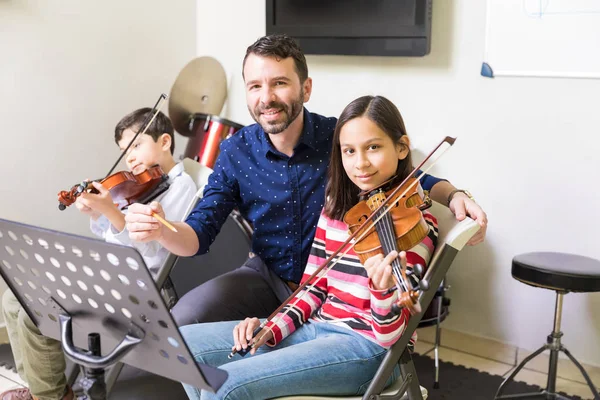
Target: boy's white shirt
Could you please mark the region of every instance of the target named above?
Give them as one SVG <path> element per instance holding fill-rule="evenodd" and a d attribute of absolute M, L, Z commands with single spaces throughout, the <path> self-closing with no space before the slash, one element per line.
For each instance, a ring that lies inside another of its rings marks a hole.
<path fill-rule="evenodd" d="M 169 171 L 168 175 L 169 189 L 154 199 L 160 203 L 164 211 L 166 219 L 172 221 L 181 221 L 185 216 L 184 214 L 191 202 L 195 197 L 197 190 L 196 185 L 193 180 L 184 170 L 183 163 L 179 162 Z M 125 227 L 120 233 L 112 226 L 106 217 L 102 216 L 95 221 L 90 218 L 90 227 L 92 232 L 97 236 L 103 238 L 106 242 L 119 244 L 134 247 L 139 251 L 153 276 L 156 274 L 168 255 L 170 253 L 156 241 L 141 243 L 133 241 L 129 238 L 129 233 Z"/>

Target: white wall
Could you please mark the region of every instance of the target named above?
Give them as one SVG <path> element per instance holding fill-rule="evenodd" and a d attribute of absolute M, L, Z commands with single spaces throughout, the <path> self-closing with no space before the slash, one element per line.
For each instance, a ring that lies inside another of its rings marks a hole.
<path fill-rule="evenodd" d="M 554 293 L 520 284 L 511 277 L 511 258 L 518 253 L 542 250 L 570 252 L 600 258 L 600 247 L 595 246 L 600 215 L 600 196 L 593 178 L 600 169 L 598 158 L 600 114 L 597 106 L 600 80 L 513 78 L 486 79 L 480 76 L 485 34 L 485 1 L 457 0 L 435 0 L 433 12 L 432 54 L 422 58 L 308 56 L 309 72 L 314 81 L 312 98 L 307 106 L 311 111 L 337 116 L 348 102 L 361 95 L 376 94 L 387 96 L 397 104 L 404 117 L 416 151 L 425 154 L 446 135 L 458 137 L 458 141 L 434 169 L 436 175 L 450 178 L 457 187 L 470 189 L 489 214 L 490 224 L 487 243 L 460 253 L 450 273 L 452 312 L 445 327 L 495 339 L 533 350 L 543 344 L 552 327 Z M 234 13 L 229 2 L 198 1 L 197 55 L 211 55 L 222 63 L 231 78 L 228 103 L 221 116 L 243 124 L 252 122 L 245 105 L 241 66 L 246 47 L 265 33 L 265 7 L 263 1 L 255 0 L 236 3 Z M 565 299 L 563 320 L 564 344 L 582 361 L 600 366 L 600 294 L 568 294 Z"/>
<path fill-rule="evenodd" d="M 120 154 L 114 141 L 114 127 L 121 117 L 139 107 L 153 106 L 161 92 L 168 93 L 178 73 L 195 55 L 196 4 L 194 0 L 182 0 L 170 2 L 135 0 L 84 1 L 2 0 L 0 6 L 0 131 L 2 141 L 0 152 L 3 180 L 0 186 L 0 217 L 73 233 L 89 235 L 88 220 L 73 207 L 62 212 L 57 209 L 57 193 L 87 178 L 103 178 Z M 186 140 L 176 134 L 176 154 L 182 154 Z"/>

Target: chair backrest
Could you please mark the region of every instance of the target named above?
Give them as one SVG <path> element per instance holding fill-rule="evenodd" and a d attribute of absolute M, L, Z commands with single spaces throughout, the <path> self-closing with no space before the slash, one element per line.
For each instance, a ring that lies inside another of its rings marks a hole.
<path fill-rule="evenodd" d="M 436 291 L 457 254 L 462 250 L 470 238 L 479 230 L 479 226 L 475 221 L 468 217 L 459 222 L 448 208 L 434 201 L 429 211 L 438 219 L 438 244 L 433 255 L 426 273 L 423 279 L 428 281 L 429 289 L 421 294 L 419 300 L 423 310 L 427 309 Z M 399 339 L 388 351 L 374 378 L 363 397 L 365 399 L 381 394 L 389 377 L 400 360 L 413 333 L 417 327 L 423 315 L 424 311 L 411 317 L 403 334 Z"/>
<path fill-rule="evenodd" d="M 185 172 L 192 178 L 196 185 L 197 189 L 196 198 L 194 203 L 198 201 L 202 196 L 205 187 L 208 181 L 209 176 L 211 175 L 213 171 L 212 169 L 201 164 L 200 163 L 189 158 L 185 158 L 182 160 Z M 185 218 L 191 209 L 189 209 L 185 214 Z"/>
<path fill-rule="evenodd" d="M 442 250 L 445 245 L 450 246 L 458 251 L 462 250 L 468 241 L 479 229 L 479 225 L 474 221 L 468 217 L 459 222 L 449 208 L 446 207 L 436 202 L 432 202 L 432 206 L 429 210 L 436 218 L 438 222 L 438 245 L 436 249 L 436 253 Z"/>
<path fill-rule="evenodd" d="M 183 214 L 182 221 L 185 221 L 186 218 L 201 198 L 209 177 L 213 170 L 189 158 L 184 158 L 183 161 L 184 171 L 192 178 L 196 185 L 197 191 L 195 196 L 186 209 L 185 213 Z M 179 257 L 170 252 L 169 254 L 158 271 L 156 278 L 157 287 L 162 287 L 170 273 L 178 258 Z"/>

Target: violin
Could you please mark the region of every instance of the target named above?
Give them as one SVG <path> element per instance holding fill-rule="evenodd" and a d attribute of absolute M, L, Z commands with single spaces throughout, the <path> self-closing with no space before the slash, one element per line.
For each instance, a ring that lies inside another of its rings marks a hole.
<path fill-rule="evenodd" d="M 167 95 L 161 94 L 151 112 L 142 125 L 144 129 L 139 129 L 128 145 L 123 151 L 105 178 L 99 182 L 108 189 L 115 204 L 121 210 L 135 202 L 146 203 L 168 189 L 167 181 L 168 177 L 158 165 L 152 167 L 143 172 L 136 175 L 128 171 L 123 171 L 112 174 L 115 168 L 139 135 L 145 133 L 152 123 L 160 111 L 162 101 L 167 99 Z M 69 191 L 60 191 L 58 195 L 59 205 L 59 210 L 64 210 L 69 206 L 75 202 L 77 197 L 85 191 L 98 194 L 98 192 L 87 180 L 80 184 L 74 185 Z"/>
<path fill-rule="evenodd" d="M 128 171 L 121 171 L 113 174 L 101 180 L 100 183 L 109 191 L 114 202 L 118 209 L 121 210 L 133 203 L 145 203 L 165 191 L 169 187 L 166 184 L 168 177 L 163 171 L 160 166 L 156 165 L 136 175 Z M 91 185 L 89 181 L 85 181 L 80 184 L 75 185 L 68 191 L 62 191 L 58 193 L 59 209 L 63 210 L 74 203 L 79 195 L 85 191 L 97 194 L 98 190 Z"/>
<path fill-rule="evenodd" d="M 354 250 L 363 266 L 367 259 L 378 254 L 385 256 L 394 250 L 398 252 L 407 251 L 423 241 L 429 232 L 429 227 L 423 216 L 422 211 L 432 206 L 429 198 L 423 199 L 418 192 L 418 186 L 415 178 L 411 178 L 400 188 L 400 192 L 392 196 L 393 189 L 386 192 L 380 187 L 369 192 L 366 199 L 359 202 L 345 214 L 344 221 L 348 226 L 350 234 L 358 230 L 372 212 L 378 218 L 371 228 L 366 231 L 354 242 Z M 401 284 L 403 290 L 399 290 L 399 299 L 391 311 L 398 313 L 403 308 L 407 308 L 412 315 L 421 311 L 418 301 L 418 293 L 412 286 L 407 278 L 409 272 L 401 266 L 400 261 L 397 257 L 391 264 L 393 276 L 396 283 L 396 289 L 400 289 Z M 392 206 L 389 212 L 383 210 L 377 211 L 389 196 Z M 423 271 L 423 266 L 414 266 L 414 271 L 420 275 Z M 425 286 L 420 289 L 427 290 Z M 426 281 L 421 284 L 426 285 Z"/>
<path fill-rule="evenodd" d="M 289 296 L 290 297 L 253 331 L 253 338 L 260 334 L 268 323 L 293 301 L 295 302 L 274 322 L 275 324 L 297 304 L 339 260 L 353 248 L 358 255 L 355 245 L 359 244 L 361 263 L 378 252 L 386 255 L 399 244 L 400 250 L 408 250 L 423 240 L 428 231 L 421 211 L 430 205 L 430 200 L 422 199 L 418 192 L 417 183 L 435 163 L 433 163 L 415 179 L 414 175 L 444 143 L 453 145 L 456 139 L 446 136 L 396 188 L 383 194 L 375 189 L 372 201 L 358 204 L 346 213 L 344 220 L 348 225 L 352 224 L 349 237 Z M 400 261 L 396 259 L 392 264 L 393 276 L 396 282 L 396 287 L 388 290 L 388 294 L 398 289 L 399 294 L 398 299 L 392 307 L 392 311 L 398 314 L 404 306 L 413 314 L 421 312 L 419 301 L 420 293 L 428 289 L 428 283 L 424 280 L 419 281 L 419 288 L 415 289 L 407 278 L 406 268 L 399 268 Z M 243 357 L 248 353 L 266 332 L 245 349 L 238 351 L 234 348 L 228 356 L 230 360 L 237 352 Z M 310 283 L 310 288 L 297 298 L 295 297 Z M 378 223 L 384 219 L 388 220 L 382 224 Z M 352 245 L 347 246 L 359 235 Z M 332 259 L 342 253 L 334 262 Z"/>
<path fill-rule="evenodd" d="M 422 241 L 429 232 L 429 228 L 421 212 L 431 206 L 430 198 L 422 199 L 417 190 L 414 178 L 410 178 L 405 186 L 410 188 L 404 197 L 399 198 L 399 192 L 390 201 L 393 205 L 389 213 L 385 214 L 361 239 L 355 242 L 354 250 L 363 265 L 368 258 L 378 254 L 386 255 L 393 250 L 401 251 L 410 249 Z M 359 202 L 346 213 L 343 219 L 347 225 L 351 234 L 358 230 L 371 213 L 378 209 L 385 200 L 392 193 L 393 189 L 384 192 L 380 187 L 370 192 L 367 199 Z M 381 210 L 377 216 L 384 214 Z"/>

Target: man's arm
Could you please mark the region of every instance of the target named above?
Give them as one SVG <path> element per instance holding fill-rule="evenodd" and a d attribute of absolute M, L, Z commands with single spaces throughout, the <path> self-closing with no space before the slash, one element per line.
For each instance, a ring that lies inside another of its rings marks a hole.
<path fill-rule="evenodd" d="M 449 207 L 459 221 L 462 221 L 467 215 L 480 225 L 480 229 L 466 245 L 475 245 L 484 241 L 486 233 L 488 221 L 486 214 L 478 204 L 466 194 L 460 191 L 456 192 L 456 188 L 452 184 L 447 181 L 437 181 L 430 190 L 429 194 L 431 199 L 439 203 Z M 448 198 L 452 193 L 452 199 Z"/>
<path fill-rule="evenodd" d="M 129 235 L 132 240 L 145 242 L 155 240 L 172 253 L 181 256 L 190 256 L 206 253 L 232 210 L 235 207 L 239 189 L 234 178 L 229 176 L 227 172 L 233 170 L 222 150 L 216 163 L 214 172 L 210 176 L 201 199 L 184 222 L 178 222 L 169 221 L 178 231 L 173 232 L 155 219 L 151 214 L 155 213 L 164 218 L 162 207 L 156 201 L 149 205 L 135 204 L 130 206 L 126 218 Z"/>

